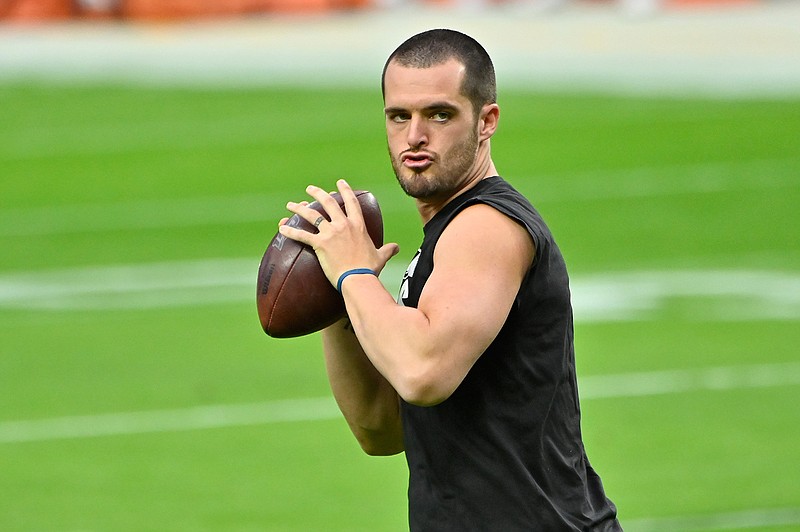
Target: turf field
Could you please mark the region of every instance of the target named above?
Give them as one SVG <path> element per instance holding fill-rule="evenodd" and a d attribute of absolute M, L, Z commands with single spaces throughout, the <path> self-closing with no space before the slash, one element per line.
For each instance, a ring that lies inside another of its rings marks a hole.
<path fill-rule="evenodd" d="M 361 454 L 330 399 L 317 337 L 274 341 L 260 332 L 254 301 L 257 264 L 289 199 L 301 200 L 307 183 L 331 187 L 339 176 L 376 193 L 384 209 L 387 236 L 403 249 L 382 278 L 393 291 L 422 234 L 412 204 L 396 189 L 386 156 L 380 98 L 376 91 L 286 89 L 214 90 L 5 83 L 0 92 L 0 531 L 108 531 L 403 530 L 406 525 L 406 471 L 403 457 L 371 458 Z M 627 530 L 800 530 L 800 356 L 800 100 L 696 100 L 505 92 L 501 94 L 502 122 L 492 146 L 500 172 L 533 200 L 548 221 L 566 257 L 573 278 L 577 347 L 586 445 Z"/>

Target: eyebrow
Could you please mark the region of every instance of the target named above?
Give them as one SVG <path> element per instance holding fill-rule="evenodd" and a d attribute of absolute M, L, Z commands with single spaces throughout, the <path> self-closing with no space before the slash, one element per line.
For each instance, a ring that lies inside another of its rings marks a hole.
<path fill-rule="evenodd" d="M 425 106 L 422 110 L 428 112 L 440 110 L 445 110 L 454 112 L 458 110 L 457 106 L 451 103 L 444 101 L 440 102 L 435 102 L 431 104 Z M 393 106 L 391 107 L 387 107 L 383 110 L 385 114 L 389 114 L 402 112 L 406 112 L 409 110 L 405 107 Z"/>

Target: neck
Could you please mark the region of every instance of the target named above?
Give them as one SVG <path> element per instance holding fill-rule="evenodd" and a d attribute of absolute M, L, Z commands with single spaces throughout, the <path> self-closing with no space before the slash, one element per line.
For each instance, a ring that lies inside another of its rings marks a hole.
<path fill-rule="evenodd" d="M 420 199 L 416 198 L 416 206 L 424 225 L 455 198 L 474 187 L 483 180 L 489 177 L 499 175 L 487 149 L 484 156 L 479 155 L 473 168 L 469 173 L 470 177 L 462 181 L 460 186 L 447 195 L 440 197 Z"/>

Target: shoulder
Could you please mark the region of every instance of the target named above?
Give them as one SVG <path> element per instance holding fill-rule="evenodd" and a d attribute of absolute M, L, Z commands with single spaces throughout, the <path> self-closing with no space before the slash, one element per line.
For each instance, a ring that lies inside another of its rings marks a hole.
<path fill-rule="evenodd" d="M 536 253 L 546 231 L 542 220 L 530 202 L 503 178 L 496 176 L 484 180 L 450 202 L 426 224 L 424 241 L 421 249 L 423 256 L 437 255 L 437 264 L 441 265 L 442 255 L 455 251 L 475 256 L 481 251 L 488 253 L 502 253 L 506 250 L 521 256 L 526 260 L 530 250 L 531 257 Z"/>
<path fill-rule="evenodd" d="M 526 270 L 532 262 L 535 251 L 534 241 L 526 227 L 520 222 L 486 203 L 478 202 L 466 206 L 454 216 L 450 222 L 444 229 L 434 251 L 435 261 L 438 263 L 447 258 L 460 261 L 461 267 L 467 269 L 474 267 L 497 267 L 500 271 L 507 267 L 517 271 L 521 269 Z"/>
<path fill-rule="evenodd" d="M 495 232 L 504 229 L 514 229 L 516 226 L 525 231 L 524 224 L 519 220 L 500 209 L 495 205 L 477 198 L 476 200 L 466 205 L 454 215 L 443 231 L 445 234 L 454 230 L 471 230 L 478 233 Z"/>

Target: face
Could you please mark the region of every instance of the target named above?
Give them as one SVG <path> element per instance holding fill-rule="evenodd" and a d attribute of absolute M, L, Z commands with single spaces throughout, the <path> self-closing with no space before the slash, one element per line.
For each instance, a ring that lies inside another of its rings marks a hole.
<path fill-rule="evenodd" d="M 479 143 L 479 130 L 472 104 L 460 91 L 465 68 L 454 59 L 445 63 L 427 68 L 408 68 L 393 62 L 387 68 L 384 82 L 385 90 L 384 94 L 387 138 L 392 165 L 400 185 L 407 194 L 418 199 L 425 200 L 448 197 L 475 177 Z"/>

